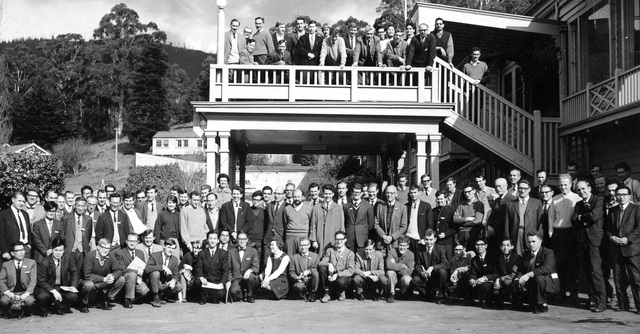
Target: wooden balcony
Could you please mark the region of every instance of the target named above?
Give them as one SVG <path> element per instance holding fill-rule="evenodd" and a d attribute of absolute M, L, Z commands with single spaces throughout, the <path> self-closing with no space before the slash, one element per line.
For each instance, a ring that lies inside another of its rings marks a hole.
<path fill-rule="evenodd" d="M 624 71 L 617 69 L 614 76 L 602 82 L 595 85 L 588 83 L 586 89 L 562 99 L 562 128 L 575 127 L 576 131 L 592 126 L 591 121 L 597 121 L 604 120 L 605 122 L 608 117 L 613 118 L 620 111 L 626 110 L 640 102 L 640 65 L 631 69 Z"/>

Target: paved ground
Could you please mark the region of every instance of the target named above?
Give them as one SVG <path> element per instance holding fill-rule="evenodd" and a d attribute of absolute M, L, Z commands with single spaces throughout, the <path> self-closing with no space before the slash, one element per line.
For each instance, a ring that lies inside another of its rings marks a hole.
<path fill-rule="evenodd" d="M 394 303 L 348 300 L 341 302 L 335 301 L 325 304 L 286 300 L 280 301 L 258 300 L 255 304 L 241 303 L 201 306 L 195 303 L 169 304 L 156 310 L 149 305 L 135 305 L 133 309 L 127 310 L 118 305 L 110 312 L 92 308 L 88 314 L 81 314 L 75 309 L 73 314 L 58 316 L 51 315 L 47 318 L 33 316 L 19 320 L 0 319 L 0 333 L 105 333 L 113 330 L 133 332 L 166 332 L 181 333 L 226 332 L 235 333 L 248 331 L 266 333 L 289 333 L 302 331 L 316 333 L 339 332 L 361 333 L 368 332 L 389 333 L 395 331 L 406 333 L 423 333 L 435 330 L 444 333 L 559 333 L 640 333 L 640 315 L 628 312 L 614 312 L 610 310 L 597 315 L 589 311 L 550 305 L 549 313 L 539 315 L 508 310 L 484 310 L 478 307 L 468 307 L 453 305 L 439 305 L 418 301 L 398 301 Z"/>

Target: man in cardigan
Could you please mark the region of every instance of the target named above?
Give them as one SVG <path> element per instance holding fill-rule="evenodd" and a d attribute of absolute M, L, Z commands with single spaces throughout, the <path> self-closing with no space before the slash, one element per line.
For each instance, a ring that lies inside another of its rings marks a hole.
<path fill-rule="evenodd" d="M 300 239 L 309 235 L 309 229 L 313 207 L 311 204 L 303 201 L 303 197 L 302 190 L 296 189 L 293 194 L 293 204 L 289 206 L 285 207 L 284 217 L 285 229 L 285 241 L 287 254 L 291 257 L 295 254 L 299 252 L 300 248 L 299 243 Z"/>

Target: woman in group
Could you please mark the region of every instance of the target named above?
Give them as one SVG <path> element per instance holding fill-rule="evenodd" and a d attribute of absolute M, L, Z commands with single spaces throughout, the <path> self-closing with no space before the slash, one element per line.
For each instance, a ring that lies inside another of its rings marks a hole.
<path fill-rule="evenodd" d="M 157 244 L 164 245 L 164 241 L 170 238 L 174 238 L 175 240 L 179 240 L 178 235 L 180 228 L 180 215 L 177 209 L 178 205 L 178 198 L 170 194 L 167 199 L 165 209 L 160 212 L 156 221 L 154 228 L 155 241 Z"/>
<path fill-rule="evenodd" d="M 288 255 L 282 251 L 284 244 L 282 241 L 277 241 L 273 240 L 270 244 L 271 255 L 268 260 L 264 274 L 264 278 L 262 281 L 261 287 L 272 292 L 271 297 L 277 300 L 282 299 L 286 296 L 289 290 L 287 275 L 290 259 Z"/>

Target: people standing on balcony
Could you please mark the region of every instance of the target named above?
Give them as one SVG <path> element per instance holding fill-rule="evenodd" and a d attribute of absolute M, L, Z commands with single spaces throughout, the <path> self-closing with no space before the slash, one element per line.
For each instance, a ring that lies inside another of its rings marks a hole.
<path fill-rule="evenodd" d="M 252 29 L 250 27 L 246 26 L 245 26 L 243 30 L 243 36 L 245 37 L 245 41 L 246 40 L 252 37 Z"/>
<path fill-rule="evenodd" d="M 378 32 L 378 36 L 380 39 L 380 48 L 381 52 L 385 51 L 387 47 L 388 42 L 392 40 L 395 32 L 395 27 L 394 29 L 393 25 L 389 25 L 386 29 L 383 27 L 379 27 L 377 31 Z M 393 31 L 390 37 L 388 36 L 387 32 L 390 28 Z"/>
<path fill-rule="evenodd" d="M 408 44 L 403 39 L 404 31 L 399 30 L 394 33 L 393 40 L 388 42 L 386 48 L 383 52 L 383 58 L 384 64 L 388 67 L 401 67 L 405 65 L 405 60 L 406 60 Z"/>
<path fill-rule="evenodd" d="M 508 191 L 512 196 L 516 197 L 518 193 L 517 190 L 517 186 L 518 182 L 521 178 L 521 171 L 518 169 L 513 168 L 510 172 L 509 177 L 509 181 L 510 185 L 509 186 Z"/>
<path fill-rule="evenodd" d="M 264 25 L 265 21 L 263 17 L 255 17 L 255 23 L 256 31 L 252 37 L 255 42 L 255 49 L 253 53 L 254 61 L 261 65 L 266 63 L 269 54 L 275 50 L 272 38 L 267 30 L 264 29 Z"/>
<path fill-rule="evenodd" d="M 338 28 L 333 28 L 330 33 L 330 36 L 325 38 L 322 45 L 321 49 L 320 58 L 319 62 L 320 66 L 340 66 L 341 69 L 345 67 L 347 58 L 346 46 L 343 38 L 339 36 L 340 32 Z"/>
<path fill-rule="evenodd" d="M 285 44 L 285 49 L 290 55 L 294 47 L 293 46 L 290 34 L 285 34 L 286 28 L 285 24 L 281 21 L 277 21 L 275 25 L 276 31 L 271 35 L 273 44 L 275 49 L 274 51 L 278 51 L 279 42 L 284 40 Z M 270 55 L 273 53 L 271 51 Z"/>
<path fill-rule="evenodd" d="M 431 34 L 435 37 L 436 45 L 436 51 L 438 58 L 439 58 L 447 62 L 452 69 L 453 67 L 452 61 L 454 56 L 454 47 L 453 38 L 450 32 L 444 31 L 445 24 L 443 18 L 436 18 L 435 23 L 435 30 Z"/>
<path fill-rule="evenodd" d="M 463 70 L 464 73 L 473 79 L 472 83 L 476 86 L 480 84 L 485 85 L 490 82 L 490 74 L 488 65 L 484 62 L 479 60 L 481 54 L 481 50 L 477 47 L 473 47 L 471 50 L 471 59 L 468 63 L 464 65 Z"/>
<path fill-rule="evenodd" d="M 416 27 L 416 25 L 412 22 L 408 22 L 405 27 L 405 36 L 404 40 L 408 43 L 410 43 L 413 37 L 415 37 Z"/>
<path fill-rule="evenodd" d="M 358 41 L 360 53 L 359 52 L 358 66 L 374 67 L 377 66 L 381 67 L 382 63 L 382 57 L 380 47 L 380 38 L 375 35 L 374 27 L 368 26 L 365 29 L 365 36 L 359 38 Z"/>
<path fill-rule="evenodd" d="M 317 34 L 317 23 L 314 19 L 308 22 L 308 33 L 301 36 L 296 46 L 297 52 L 299 57 L 297 65 L 315 66 L 319 64 L 319 59 L 322 46 L 322 37 Z"/>
<path fill-rule="evenodd" d="M 239 33 L 238 30 L 240 24 L 239 20 L 233 18 L 230 24 L 231 28 L 225 35 L 225 41 L 224 58 L 225 64 L 236 64 L 240 63 L 240 53 L 245 49 L 246 45 L 246 40 L 244 35 Z"/>
<path fill-rule="evenodd" d="M 349 30 L 348 34 L 346 38 L 344 38 L 347 57 L 345 65 L 348 66 L 357 66 L 357 61 L 359 58 L 359 52 L 360 52 L 359 48 L 357 32 L 358 32 L 358 27 L 356 23 L 351 23 L 349 26 Z"/>
<path fill-rule="evenodd" d="M 292 46 L 291 55 L 293 64 L 301 65 L 303 55 L 298 52 L 297 46 L 301 37 L 305 35 L 306 33 L 305 29 L 306 25 L 306 21 L 304 17 L 297 17 L 296 20 L 296 24 L 295 31 L 290 35 Z"/>
<path fill-rule="evenodd" d="M 408 70 L 414 67 L 425 67 L 428 71 L 432 71 L 436 50 L 436 45 L 434 36 L 428 33 L 428 24 L 423 23 L 419 25 L 419 35 L 413 37 L 409 43 L 407 54 L 407 59 L 405 68 Z"/>
<path fill-rule="evenodd" d="M 287 49 L 287 42 L 284 40 L 279 40 L 277 43 L 277 49 L 268 56 L 267 64 L 274 65 L 292 65 L 291 55 Z M 276 71 L 275 82 L 277 84 L 281 84 L 288 83 L 289 78 L 288 71 L 284 71 L 284 78 L 281 76 L 283 75 L 282 71 Z"/>
<path fill-rule="evenodd" d="M 640 203 L 640 181 L 634 179 L 630 177 L 631 167 L 625 162 L 620 162 L 615 165 L 615 169 L 619 179 L 623 184 L 631 190 L 631 197 L 630 199 L 632 202 L 637 204 Z"/>
<path fill-rule="evenodd" d="M 540 169 L 536 171 L 536 175 L 538 182 L 538 186 L 534 187 L 529 195 L 533 198 L 542 199 L 541 191 L 543 186 L 549 186 L 553 192 L 552 197 L 560 193 L 559 188 L 548 183 L 548 177 L 547 179 L 548 174 L 545 169 Z"/>
<path fill-rule="evenodd" d="M 324 23 L 321 30 L 321 34 L 323 38 L 324 39 L 325 39 L 329 37 L 331 32 L 331 27 L 329 24 L 325 23 L 325 25 Z"/>

